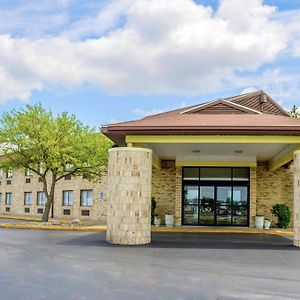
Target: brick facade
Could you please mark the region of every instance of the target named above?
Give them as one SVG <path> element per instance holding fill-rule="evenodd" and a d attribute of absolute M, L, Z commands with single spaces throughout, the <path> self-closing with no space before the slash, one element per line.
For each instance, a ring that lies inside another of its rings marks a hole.
<path fill-rule="evenodd" d="M 84 220 L 98 221 L 102 223 L 106 223 L 106 187 L 107 183 L 106 170 L 104 170 L 101 182 L 93 183 L 79 177 L 73 178 L 70 180 L 62 180 L 58 182 L 55 195 L 54 214 L 54 218 L 65 219 L 69 219 L 78 218 Z M 254 227 L 255 217 L 256 214 L 263 215 L 267 218 L 272 218 L 271 213 L 272 206 L 278 203 L 286 203 L 290 208 L 293 216 L 293 194 L 294 190 L 293 181 L 293 167 L 282 167 L 274 171 L 269 171 L 266 163 L 258 163 L 257 168 L 250 168 L 250 226 Z M 25 177 L 25 171 L 15 170 L 9 186 L 4 175 L 1 179 L 0 192 L 2 193 L 0 209 L 0 214 L 5 214 L 25 216 L 42 216 L 37 213 L 38 208 L 43 208 L 43 206 L 37 206 L 37 192 L 42 190 L 42 183 L 38 181 L 38 177 L 34 175 L 30 177 Z M 175 161 L 167 160 L 169 161 L 162 161 L 162 169 L 152 168 L 152 194 L 157 200 L 157 212 L 164 225 L 164 216 L 166 212 L 172 212 L 175 216 L 175 224 L 181 226 L 182 210 L 182 167 L 175 167 Z M 93 189 L 93 207 L 84 207 L 80 206 L 80 190 Z M 73 206 L 62 206 L 62 194 L 64 190 L 73 190 Z M 32 192 L 32 204 L 28 206 L 24 205 L 24 192 Z M 5 192 L 12 192 L 12 204 L 9 206 L 5 206 Z M 90 216 L 82 216 L 82 210 L 89 210 Z M 70 216 L 64 215 L 64 209 L 70 210 Z M 25 183 L 26 178 L 30 178 L 31 183 Z M 30 213 L 25 213 L 25 207 L 30 209 Z M 103 199 L 99 199 L 101 191 L 103 194 Z M 10 212 L 6 212 L 6 207 L 10 208 Z M 291 220 L 291 227 L 294 221 Z"/>
<path fill-rule="evenodd" d="M 284 203 L 288 205 L 291 211 L 291 215 L 293 215 L 293 199 L 294 191 L 293 170 L 292 166 L 288 167 L 282 167 L 274 171 L 269 171 L 267 163 L 259 163 L 257 169 L 257 200 L 256 204 L 257 208 L 257 215 L 263 215 L 267 218 L 272 218 L 271 209 L 275 204 L 280 203 Z M 294 221 L 291 219 L 291 227 Z"/>
<path fill-rule="evenodd" d="M 62 179 L 57 183 L 54 200 L 54 218 L 65 219 L 71 219 L 78 218 L 84 220 L 104 222 L 106 221 L 106 204 L 105 197 L 106 179 L 107 181 L 105 168 L 103 171 L 103 175 L 100 182 L 94 183 L 80 177 L 73 177 L 69 180 Z M 0 188 L 1 197 L 0 214 L 4 215 L 6 214 L 10 215 L 25 216 L 41 217 L 42 213 L 38 213 L 38 209 L 44 209 L 43 205 L 37 205 L 37 193 L 43 191 L 43 184 L 39 180 L 38 176 L 34 174 L 31 176 L 25 176 L 25 171 L 21 170 L 14 170 L 12 178 L 6 178 L 4 174 L 0 180 L 1 183 Z M 80 198 L 81 190 L 93 190 L 93 197 L 92 206 L 80 206 Z M 63 206 L 63 191 L 73 191 L 73 206 Z M 32 192 L 32 200 L 30 205 L 24 205 L 24 192 Z M 5 197 L 6 193 L 12 193 L 12 201 L 11 205 L 5 205 Z M 89 211 L 89 216 L 83 216 L 81 211 Z M 70 215 L 64 215 L 64 210 L 70 210 Z M 29 213 L 25 213 L 25 208 L 29 209 Z M 26 179 L 30 179 L 30 183 L 26 183 Z M 99 194 L 104 195 L 102 200 Z M 11 211 L 7 212 L 7 207 Z"/>

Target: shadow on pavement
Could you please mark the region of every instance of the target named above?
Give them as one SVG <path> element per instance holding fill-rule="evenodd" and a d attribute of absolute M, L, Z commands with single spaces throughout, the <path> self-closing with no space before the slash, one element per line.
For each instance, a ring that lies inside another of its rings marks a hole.
<path fill-rule="evenodd" d="M 219 233 L 152 233 L 152 243 L 147 245 L 127 246 L 115 245 L 110 244 L 105 241 L 105 233 L 94 233 L 87 235 L 83 235 L 77 238 L 70 239 L 60 243 L 67 246 L 80 246 L 78 245 L 117 248 L 125 247 L 140 248 L 179 248 L 202 249 L 246 249 L 273 250 L 290 250 L 299 251 L 299 248 L 294 247 L 291 240 L 282 236 L 262 234 L 241 234 Z"/>

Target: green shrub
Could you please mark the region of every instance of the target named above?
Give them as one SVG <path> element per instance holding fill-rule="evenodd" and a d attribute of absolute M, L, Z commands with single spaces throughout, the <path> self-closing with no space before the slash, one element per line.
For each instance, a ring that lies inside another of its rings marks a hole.
<path fill-rule="evenodd" d="M 277 226 L 280 228 L 288 228 L 290 222 L 291 214 L 289 207 L 285 204 L 278 204 L 274 205 L 271 211 L 273 215 L 277 217 L 278 219 L 278 221 Z"/>
<path fill-rule="evenodd" d="M 154 218 L 156 214 L 155 212 L 157 204 L 156 199 L 155 201 L 155 197 L 152 197 L 151 200 L 151 223 L 153 226 L 154 222 Z"/>

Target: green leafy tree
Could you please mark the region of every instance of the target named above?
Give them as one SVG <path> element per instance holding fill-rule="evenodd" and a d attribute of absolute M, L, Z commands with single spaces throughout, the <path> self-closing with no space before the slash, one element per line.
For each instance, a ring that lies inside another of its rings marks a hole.
<path fill-rule="evenodd" d="M 53 204 L 55 188 L 58 181 L 69 175 L 74 176 L 80 176 L 84 175 L 87 179 L 96 181 L 100 179 L 102 171 L 102 167 L 107 163 L 108 155 L 108 150 L 112 146 L 112 142 L 96 131 L 88 126 L 84 126 L 76 117 L 65 112 L 54 116 L 51 111 L 45 110 L 40 103 L 33 106 L 27 105 L 25 109 L 11 111 L 3 114 L 0 120 L 0 139 L 2 154 L 7 158 L 0 162 L 0 167 L 6 170 L 13 168 L 24 168 L 30 170 L 41 178 L 46 199 L 45 207 L 42 218 L 42 222 L 47 222 L 49 217 L 50 210 Z"/>
<path fill-rule="evenodd" d="M 300 112 L 299 108 L 294 105 L 290 111 L 289 114 L 290 116 L 296 118 L 300 118 Z"/>

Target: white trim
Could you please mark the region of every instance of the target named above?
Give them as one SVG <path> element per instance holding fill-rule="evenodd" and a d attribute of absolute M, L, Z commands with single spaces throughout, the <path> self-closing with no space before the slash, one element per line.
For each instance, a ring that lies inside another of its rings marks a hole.
<path fill-rule="evenodd" d="M 223 102 L 230 104 L 228 105 L 234 106 L 238 109 L 242 109 L 248 111 L 253 112 L 257 114 L 264 114 L 260 112 L 245 106 L 238 104 L 235 103 L 230 101 L 231 100 L 226 100 L 222 98 L 220 98 L 215 100 L 214 100 L 210 102 L 203 104 L 197 106 L 189 109 L 179 113 L 182 114 L 183 114 L 194 111 L 195 110 L 203 108 L 201 107 L 205 107 L 209 108 L 212 105 L 219 103 L 225 103 Z"/>

